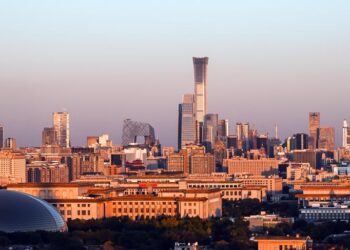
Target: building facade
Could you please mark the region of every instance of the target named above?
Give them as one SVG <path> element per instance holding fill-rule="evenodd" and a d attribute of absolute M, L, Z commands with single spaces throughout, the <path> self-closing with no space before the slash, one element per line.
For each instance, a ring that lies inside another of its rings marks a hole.
<path fill-rule="evenodd" d="M 310 112 L 309 115 L 309 137 L 308 139 L 309 149 L 316 149 L 318 148 L 317 144 L 318 140 L 318 129 L 320 126 L 320 113 L 318 112 Z"/>
<path fill-rule="evenodd" d="M 197 57 L 193 57 L 194 74 L 195 90 L 195 106 L 196 120 L 199 122 L 203 123 L 204 121 L 204 117 L 207 112 L 207 73 L 208 61 L 208 57 L 199 58 Z"/>
<path fill-rule="evenodd" d="M 65 148 L 69 148 L 70 146 L 70 118 L 69 113 L 65 112 L 54 112 L 53 115 L 53 127 L 56 132 L 57 136 L 57 141 L 58 145 Z"/>
<path fill-rule="evenodd" d="M 179 106 L 179 110 L 178 133 L 178 148 L 179 150 L 188 144 L 192 144 L 196 143 L 196 126 L 195 103 L 195 98 L 193 94 L 187 94 L 183 96 L 183 101 Z"/>

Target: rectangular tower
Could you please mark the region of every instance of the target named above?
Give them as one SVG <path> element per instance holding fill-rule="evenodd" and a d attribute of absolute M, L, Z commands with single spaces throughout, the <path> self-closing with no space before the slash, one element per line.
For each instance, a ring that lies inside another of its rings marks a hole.
<path fill-rule="evenodd" d="M 309 149 L 314 149 L 318 148 L 317 144 L 318 140 L 318 130 L 320 126 L 320 113 L 318 112 L 310 112 L 309 115 L 309 137 L 308 139 Z"/>
<path fill-rule="evenodd" d="M 335 147 L 335 129 L 331 127 L 323 127 L 318 129 L 318 144 L 317 142 L 318 148 L 330 151 L 333 151 Z"/>
<path fill-rule="evenodd" d="M 0 149 L 3 148 L 3 127 L 4 126 L 0 125 Z"/>
<path fill-rule="evenodd" d="M 192 144 L 196 143 L 196 126 L 195 109 L 195 105 L 194 100 L 195 98 L 193 94 L 185 94 L 183 97 L 183 101 L 179 106 L 179 113 L 178 136 L 178 147 L 179 149 L 183 148 L 186 144 Z"/>
<path fill-rule="evenodd" d="M 42 145 L 57 145 L 57 133 L 55 129 L 56 128 L 51 127 L 47 127 L 43 129 L 42 134 Z"/>
<path fill-rule="evenodd" d="M 208 57 L 199 58 L 193 57 L 194 72 L 195 90 L 195 107 L 196 119 L 199 123 L 204 121 L 204 117 L 207 112 L 207 73 Z"/>
<path fill-rule="evenodd" d="M 70 147 L 70 134 L 69 117 L 69 113 L 65 112 L 54 112 L 53 115 L 53 126 L 57 134 L 57 142 L 60 147 L 66 147 L 66 148 Z"/>

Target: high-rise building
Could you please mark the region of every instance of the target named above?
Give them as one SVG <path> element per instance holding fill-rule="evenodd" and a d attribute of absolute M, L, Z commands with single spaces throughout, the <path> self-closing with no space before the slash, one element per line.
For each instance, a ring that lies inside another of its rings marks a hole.
<path fill-rule="evenodd" d="M 249 123 L 243 123 L 239 122 L 237 123 L 236 124 L 236 133 L 238 140 L 238 145 L 240 149 L 248 149 L 247 147 L 249 143 Z"/>
<path fill-rule="evenodd" d="M 196 143 L 196 128 L 195 105 L 195 98 L 193 94 L 186 94 L 183 96 L 183 100 L 181 104 L 179 104 L 178 131 L 178 149 L 180 149 L 184 147 L 184 146 L 188 144 L 192 144 Z"/>
<path fill-rule="evenodd" d="M 54 112 L 53 115 L 53 127 L 55 130 L 57 134 L 57 142 L 59 146 L 68 148 L 69 146 L 70 148 L 70 122 L 69 113 L 67 112 Z"/>
<path fill-rule="evenodd" d="M 137 143 L 137 139 L 140 135 L 144 137 L 144 144 L 149 146 L 153 146 L 155 143 L 155 131 L 153 127 L 150 124 L 131 120 L 132 119 L 126 119 L 123 124 L 122 143 L 123 146 L 127 146 L 132 143 Z"/>
<path fill-rule="evenodd" d="M 335 129 L 330 127 L 323 127 L 318 129 L 318 142 L 317 144 L 319 149 L 322 149 L 330 151 L 334 150 L 335 146 Z"/>
<path fill-rule="evenodd" d="M 207 73 L 208 57 L 199 58 L 193 57 L 194 72 L 195 90 L 195 107 L 196 119 L 199 123 L 204 121 L 204 117 L 207 112 Z"/>
<path fill-rule="evenodd" d="M 348 148 L 350 147 L 350 128 L 349 128 L 347 120 L 344 120 L 343 123 L 343 131 L 342 142 L 342 146 Z"/>
<path fill-rule="evenodd" d="M 14 152 L 10 150 L 5 150 L 0 152 L 0 186 L 3 184 L 25 182 L 26 180 L 26 164 L 25 157 L 23 154 Z"/>
<path fill-rule="evenodd" d="M 0 123 L 0 149 L 3 148 L 3 127 Z"/>
<path fill-rule="evenodd" d="M 301 150 L 308 149 L 308 135 L 304 133 L 298 133 L 294 135 L 294 136 L 296 140 L 296 149 Z"/>
<path fill-rule="evenodd" d="M 227 148 L 231 148 L 238 149 L 238 139 L 236 135 L 229 135 L 227 138 Z"/>
<path fill-rule="evenodd" d="M 214 145 L 218 138 L 218 114 L 206 114 L 204 118 L 203 135 L 203 143 L 206 147 L 207 151 L 211 151 Z"/>
<path fill-rule="evenodd" d="M 57 145 L 57 133 L 55 129 L 56 128 L 51 127 L 47 127 L 43 129 L 42 134 L 42 145 Z"/>
<path fill-rule="evenodd" d="M 5 148 L 9 149 L 13 149 L 13 150 L 17 148 L 16 139 L 14 138 L 7 138 L 5 141 Z"/>
<path fill-rule="evenodd" d="M 217 131 L 218 135 L 218 139 L 225 142 L 228 136 L 229 131 L 228 120 L 222 119 L 221 118 L 218 122 L 218 126 Z"/>
<path fill-rule="evenodd" d="M 308 139 L 309 149 L 314 149 L 318 148 L 317 141 L 318 143 L 318 129 L 320 126 L 320 113 L 318 112 L 310 112 L 309 115 L 309 137 Z"/>

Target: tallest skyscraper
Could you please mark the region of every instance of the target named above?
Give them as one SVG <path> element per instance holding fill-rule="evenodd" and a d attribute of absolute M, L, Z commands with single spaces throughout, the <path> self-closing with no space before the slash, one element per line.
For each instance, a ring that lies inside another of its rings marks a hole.
<path fill-rule="evenodd" d="M 207 73 L 208 57 L 199 58 L 195 57 L 193 57 L 194 72 L 195 90 L 195 108 L 196 118 L 197 122 L 203 123 L 204 119 L 205 114 L 206 116 L 207 110 Z"/>

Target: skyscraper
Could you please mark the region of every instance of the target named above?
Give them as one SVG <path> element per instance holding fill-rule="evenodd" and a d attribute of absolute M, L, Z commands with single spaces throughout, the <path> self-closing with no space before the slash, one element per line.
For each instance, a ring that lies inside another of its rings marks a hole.
<path fill-rule="evenodd" d="M 192 144 L 196 143 L 196 128 L 195 105 L 195 98 L 193 94 L 186 94 L 183 96 L 183 100 L 181 104 L 179 104 L 178 131 L 178 146 L 179 150 L 185 146 L 187 144 Z"/>
<path fill-rule="evenodd" d="M 236 123 L 236 131 L 238 142 L 238 147 L 241 149 L 247 150 L 248 149 L 247 146 L 249 146 L 249 123 L 243 123 L 240 122 Z"/>
<path fill-rule="evenodd" d="M 228 124 L 228 120 L 222 119 L 221 118 L 218 122 L 218 139 L 225 142 L 228 136 L 228 131 L 229 133 L 228 128 L 229 130 Z"/>
<path fill-rule="evenodd" d="M 14 138 L 7 138 L 5 141 L 5 148 L 10 149 L 11 149 L 15 150 L 17 147 L 16 139 Z"/>
<path fill-rule="evenodd" d="M 308 148 L 308 135 L 304 133 L 298 133 L 293 136 L 296 138 L 296 149 L 301 150 L 309 149 Z"/>
<path fill-rule="evenodd" d="M 57 134 L 57 142 L 59 146 L 68 148 L 69 146 L 70 148 L 70 134 L 69 117 L 69 113 L 67 112 L 54 112 L 53 115 L 53 127 L 55 130 Z"/>
<path fill-rule="evenodd" d="M 218 114 L 206 114 L 204 118 L 203 135 L 203 143 L 206 147 L 207 151 L 211 151 L 214 145 L 218 138 Z"/>
<path fill-rule="evenodd" d="M 3 148 L 3 127 L 0 123 L 0 149 Z"/>
<path fill-rule="evenodd" d="M 347 120 L 344 120 L 343 123 L 343 131 L 342 142 L 342 146 L 348 148 L 350 147 L 350 128 L 349 128 Z"/>
<path fill-rule="evenodd" d="M 199 123 L 204 121 L 204 117 L 207 112 L 207 73 L 208 57 L 199 58 L 193 57 L 194 72 L 195 90 L 195 107 L 196 119 Z"/>
<path fill-rule="evenodd" d="M 318 148 L 318 144 L 317 146 L 318 140 L 318 130 L 320 126 L 320 113 L 318 112 L 310 112 L 309 115 L 309 136 L 308 140 L 309 146 L 310 149 L 314 149 Z"/>
<path fill-rule="evenodd" d="M 42 134 L 42 145 L 57 145 L 57 133 L 55 129 L 56 128 L 51 127 L 47 127 L 43 129 Z"/>
<path fill-rule="evenodd" d="M 317 142 L 318 148 L 330 151 L 334 150 L 335 146 L 335 129 L 330 127 L 323 127 L 318 129 L 318 144 Z"/>

